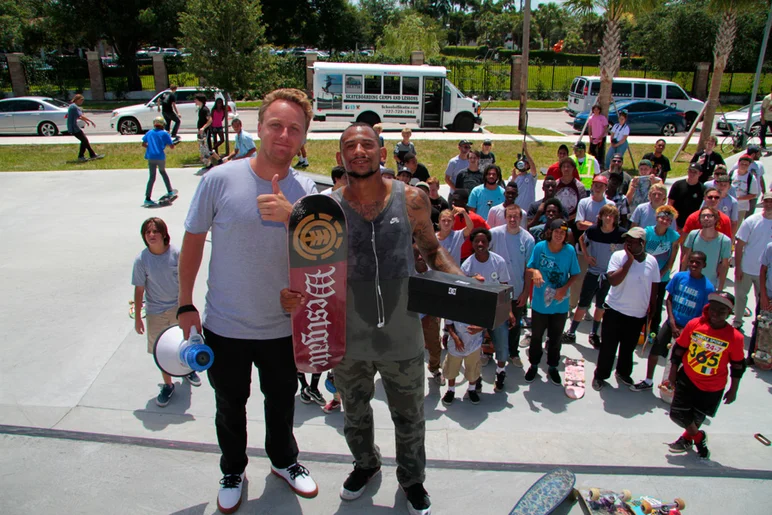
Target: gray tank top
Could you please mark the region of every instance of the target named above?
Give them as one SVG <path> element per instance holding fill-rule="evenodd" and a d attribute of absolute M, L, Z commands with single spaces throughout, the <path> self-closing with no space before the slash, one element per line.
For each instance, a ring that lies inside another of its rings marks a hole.
<path fill-rule="evenodd" d="M 412 230 L 406 207 L 404 182 L 392 181 L 392 190 L 384 209 L 372 222 L 366 220 L 349 205 L 342 194 L 344 187 L 331 194 L 341 205 L 347 218 L 348 234 L 347 323 L 347 341 L 346 358 L 369 361 L 396 361 L 414 358 L 423 352 L 422 328 L 418 314 L 407 310 L 409 276 L 416 274 L 412 248 Z"/>

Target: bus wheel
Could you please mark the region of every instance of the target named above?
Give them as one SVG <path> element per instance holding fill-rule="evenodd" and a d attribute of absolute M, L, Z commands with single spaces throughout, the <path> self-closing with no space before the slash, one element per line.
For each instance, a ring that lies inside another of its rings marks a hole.
<path fill-rule="evenodd" d="M 371 126 L 373 126 L 378 123 L 380 123 L 380 119 L 378 115 L 373 112 L 368 111 L 368 112 L 361 113 L 357 119 L 357 122 L 365 123 Z"/>
<path fill-rule="evenodd" d="M 466 113 L 461 113 L 455 117 L 453 125 L 452 130 L 456 132 L 469 132 L 473 131 L 474 127 L 474 119 L 470 114 Z"/>

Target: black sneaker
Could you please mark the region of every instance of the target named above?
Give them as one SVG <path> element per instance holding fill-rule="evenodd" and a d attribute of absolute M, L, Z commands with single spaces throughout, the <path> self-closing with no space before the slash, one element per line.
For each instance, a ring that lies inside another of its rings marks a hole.
<path fill-rule="evenodd" d="M 470 390 L 466 393 L 468 393 L 468 397 L 471 403 L 473 404 L 477 404 L 481 401 L 479 395 L 476 390 Z"/>
<path fill-rule="evenodd" d="M 710 452 L 707 445 L 708 438 L 706 432 L 701 430 L 700 432 L 702 435 L 702 440 L 698 443 L 695 442 L 695 446 L 697 450 L 699 457 L 703 459 L 708 459 L 710 456 Z"/>
<path fill-rule="evenodd" d="M 160 407 L 164 407 L 168 405 L 173 394 L 175 389 L 175 384 L 164 384 L 161 389 L 156 399 L 156 404 Z"/>
<path fill-rule="evenodd" d="M 504 384 L 506 376 L 506 371 L 496 372 L 495 386 L 494 384 L 494 391 L 502 391 L 504 388 Z"/>
<path fill-rule="evenodd" d="M 589 342 L 594 349 L 599 349 L 601 345 L 601 341 L 599 335 L 594 333 L 590 333 L 589 336 Z"/>
<path fill-rule="evenodd" d="M 575 333 L 568 332 L 564 332 L 561 338 L 561 343 L 570 344 L 572 344 L 576 342 L 576 337 Z"/>
<path fill-rule="evenodd" d="M 313 388 L 310 386 L 303 389 L 303 393 L 312 401 L 316 403 L 321 406 L 325 406 L 326 402 L 324 398 L 320 392 L 317 388 Z M 302 401 L 302 395 L 301 398 Z"/>
<path fill-rule="evenodd" d="M 550 367 L 548 370 L 548 375 L 549 379 L 552 383 L 556 385 L 561 386 L 562 383 L 560 375 L 556 367 Z"/>
<path fill-rule="evenodd" d="M 647 390 L 651 390 L 653 387 L 653 382 L 649 383 L 644 380 L 641 381 L 631 386 L 628 388 L 632 391 L 638 392 Z"/>
<path fill-rule="evenodd" d="M 454 391 L 448 390 L 444 396 L 442 397 L 442 401 L 443 405 L 447 406 L 451 405 L 454 399 L 455 395 Z"/>
<path fill-rule="evenodd" d="M 617 372 L 615 372 L 615 376 L 618 382 L 623 384 L 629 387 L 634 385 L 634 381 L 630 377 L 626 377 L 622 376 Z"/>
<path fill-rule="evenodd" d="M 310 404 L 312 401 L 308 394 L 306 393 L 306 389 L 305 387 L 301 387 L 300 392 L 300 400 L 305 404 Z"/>
<path fill-rule="evenodd" d="M 533 382 L 538 374 L 538 370 L 536 366 L 532 365 L 531 365 L 527 372 L 526 371 L 525 378 L 526 382 Z"/>
<path fill-rule="evenodd" d="M 684 453 L 691 449 L 693 445 L 692 441 L 686 439 L 682 434 L 676 441 L 669 444 L 669 450 L 674 453 Z"/>
<path fill-rule="evenodd" d="M 431 511 L 431 503 L 428 494 L 421 483 L 417 483 L 403 489 L 407 498 L 407 504 L 408 512 L 412 515 L 428 515 Z"/>
<path fill-rule="evenodd" d="M 380 472 L 381 468 L 380 466 L 366 469 L 358 467 L 355 462 L 354 469 L 345 480 L 340 492 L 340 497 L 344 500 L 353 500 L 359 498 L 364 492 L 366 485 L 372 478 Z"/>
<path fill-rule="evenodd" d="M 479 393 L 481 393 L 483 384 L 481 375 L 477 380 L 476 383 L 476 391 Z"/>
<path fill-rule="evenodd" d="M 600 391 L 607 385 L 606 381 L 600 379 L 594 378 L 593 379 L 592 384 L 592 388 L 596 391 Z"/>

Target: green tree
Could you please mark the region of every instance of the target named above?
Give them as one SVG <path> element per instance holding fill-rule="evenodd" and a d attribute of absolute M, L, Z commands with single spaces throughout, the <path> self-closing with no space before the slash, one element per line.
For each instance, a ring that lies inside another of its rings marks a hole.
<path fill-rule="evenodd" d="M 388 57 L 407 60 L 410 56 L 412 51 L 419 50 L 423 51 L 427 59 L 439 54 L 440 46 L 439 28 L 433 21 L 414 13 L 404 15 L 397 24 L 392 23 L 385 28 L 383 36 L 379 42 L 380 52 Z"/>
<path fill-rule="evenodd" d="M 28 1 L 18 0 L 0 0 L 0 49 L 13 52 L 22 50 L 24 39 L 24 29 L 28 22 L 32 17 L 33 11 Z"/>
<path fill-rule="evenodd" d="M 365 34 L 365 42 L 374 45 L 382 35 L 386 26 L 396 19 L 398 15 L 398 9 L 395 0 L 360 0 L 359 4 L 360 10 L 364 15 L 363 19 L 367 24 L 367 30 Z"/>
<path fill-rule="evenodd" d="M 564 20 L 567 16 L 567 12 L 553 1 L 549 3 L 540 5 L 537 9 L 533 11 L 533 16 L 535 23 L 535 27 L 542 41 L 542 46 L 549 49 L 554 44 L 565 37 Z"/>

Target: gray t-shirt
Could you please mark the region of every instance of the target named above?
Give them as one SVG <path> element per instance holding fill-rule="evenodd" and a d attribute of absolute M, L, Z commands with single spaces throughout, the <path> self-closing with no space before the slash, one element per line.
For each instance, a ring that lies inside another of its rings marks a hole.
<path fill-rule="evenodd" d="M 159 255 L 153 254 L 147 247 L 135 258 L 132 275 L 132 286 L 144 287 L 145 304 L 146 312 L 150 314 L 160 314 L 177 306 L 179 289 L 178 270 L 179 250 L 171 244 L 165 253 Z"/>
<path fill-rule="evenodd" d="M 577 209 L 576 222 L 585 221 L 593 224 L 597 224 L 597 219 L 600 209 L 607 204 L 611 204 L 614 205 L 614 202 L 604 196 L 601 201 L 597 202 L 590 196 L 580 200 Z"/>
<path fill-rule="evenodd" d="M 287 231 L 284 223 L 263 221 L 257 209 L 256 196 L 272 193 L 272 182 L 260 178 L 252 171 L 249 160 L 238 160 L 214 168 L 203 177 L 194 195 L 185 224 L 186 231 L 200 235 L 211 229 L 212 246 L 203 323 L 208 329 L 224 337 L 261 340 L 285 337 L 291 334 L 290 316 L 281 309 L 279 294 L 281 289 L 288 287 Z M 303 196 L 317 192 L 315 182 L 290 168 L 287 176 L 279 182 L 280 189 L 289 202 L 293 203 Z"/>
<path fill-rule="evenodd" d="M 651 206 L 650 202 L 646 202 L 636 207 L 631 217 L 631 222 L 635 223 L 638 226 L 643 228 L 656 225 L 656 210 Z"/>
<path fill-rule="evenodd" d="M 472 277 L 478 274 L 484 277 L 484 284 L 491 284 L 510 283 L 510 277 L 508 268 L 503 258 L 495 252 L 489 252 L 489 256 L 488 260 L 484 262 L 480 262 L 473 253 L 462 264 L 461 269 L 467 277 Z"/>
<path fill-rule="evenodd" d="M 461 248 L 465 240 L 463 233 L 463 230 L 454 230 L 443 240 L 439 240 L 440 245 L 444 247 L 454 260 L 456 264 L 460 266 L 461 258 Z"/>
<path fill-rule="evenodd" d="M 456 178 L 459 173 L 463 170 L 468 168 L 469 163 L 467 159 L 462 159 L 458 156 L 455 156 L 449 160 L 446 170 L 445 176 L 450 179 L 453 184 L 455 184 Z M 451 188 L 452 192 L 455 188 Z"/>
<path fill-rule="evenodd" d="M 524 286 L 524 276 L 527 264 L 530 259 L 535 243 L 534 237 L 527 231 L 522 229 L 516 234 L 507 233 L 507 226 L 500 226 L 491 229 L 492 241 L 491 240 L 490 250 L 504 259 L 507 265 L 510 279 L 509 284 L 513 286 L 513 298 L 515 299 L 522 293 Z"/>

